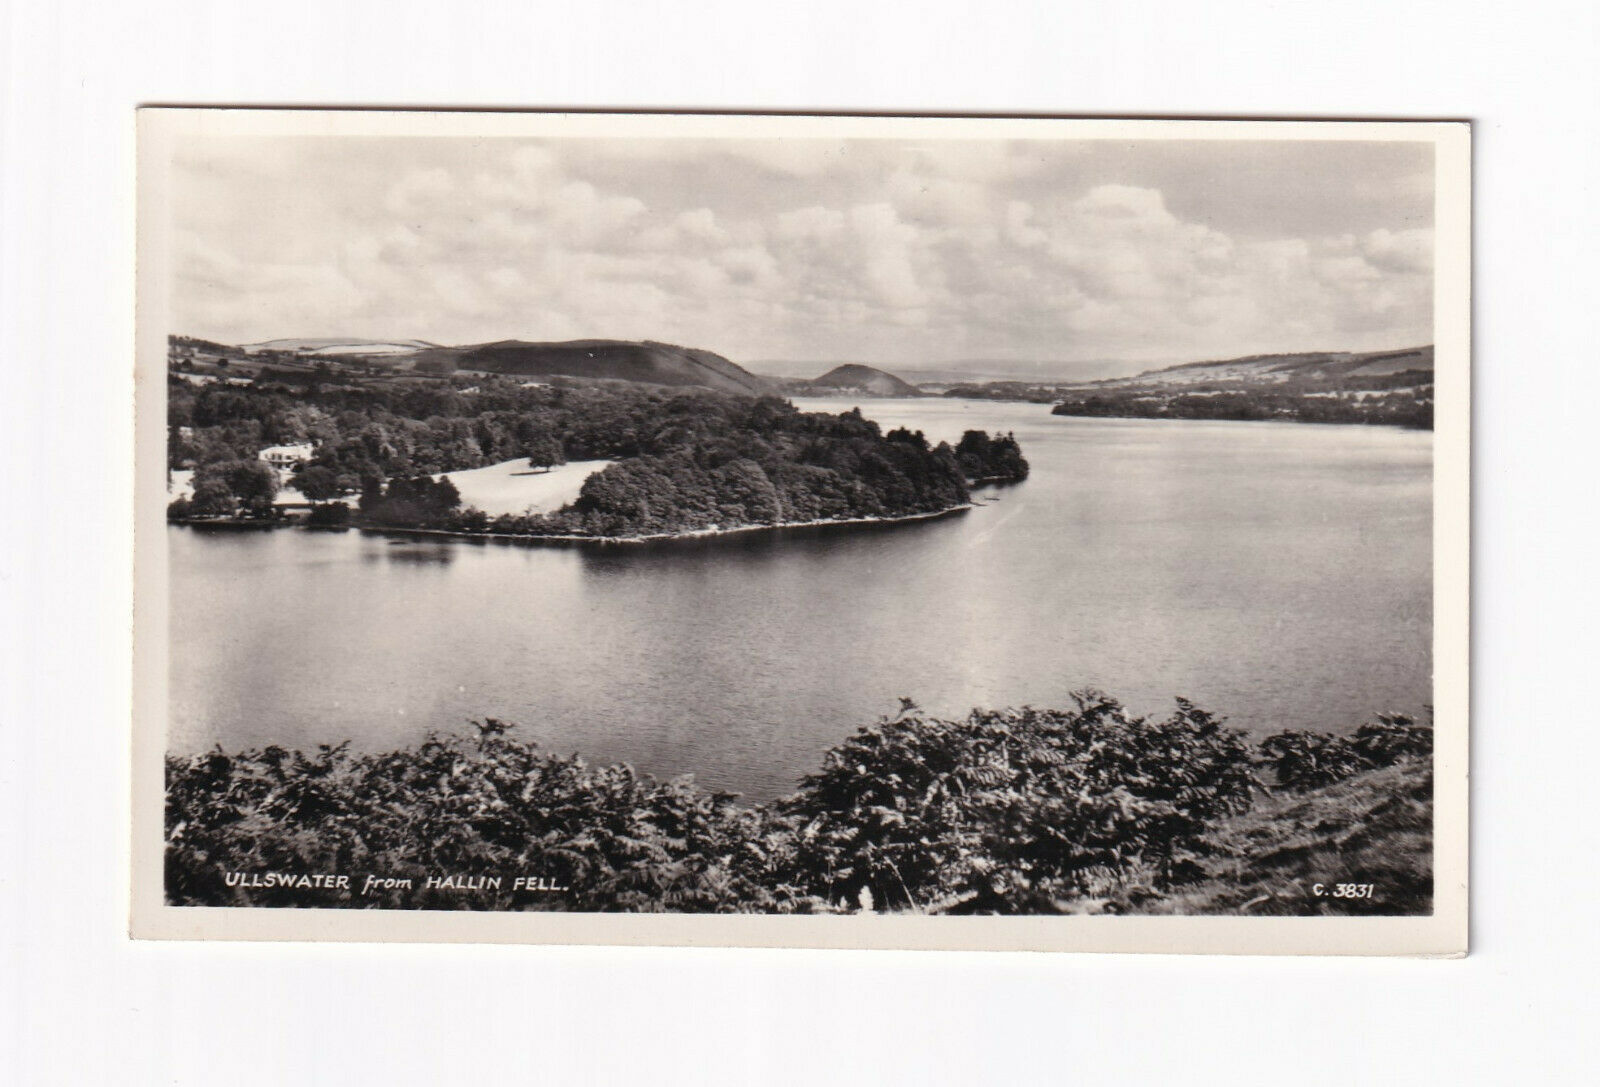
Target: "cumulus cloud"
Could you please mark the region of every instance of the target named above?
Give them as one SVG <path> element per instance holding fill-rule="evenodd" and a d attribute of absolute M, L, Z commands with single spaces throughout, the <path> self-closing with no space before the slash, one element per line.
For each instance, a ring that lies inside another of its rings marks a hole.
<path fill-rule="evenodd" d="M 1365 260 L 1375 268 L 1398 273 L 1426 274 L 1431 270 L 1433 255 L 1433 232 L 1428 229 L 1413 229 L 1396 231 L 1380 228 L 1369 233 L 1361 241 L 1361 251 Z"/>
<path fill-rule="evenodd" d="M 823 141 L 750 141 L 721 145 L 440 142 L 414 147 L 398 139 L 373 150 L 260 145 L 188 148 L 179 162 L 174 220 L 176 330 L 241 342 L 293 335 L 417 337 L 455 344 L 503 338 L 649 337 L 706 347 L 737 358 L 862 359 L 904 364 L 962 357 L 1183 359 L 1278 349 L 1382 347 L 1430 339 L 1432 233 L 1408 210 L 1382 225 L 1334 207 L 1324 216 L 1332 230 L 1280 234 L 1219 228 L 1223 215 L 1195 213 L 1196 196 L 1175 180 L 1157 184 L 1073 175 L 1084 151 L 1019 145 L 840 144 Z"/>

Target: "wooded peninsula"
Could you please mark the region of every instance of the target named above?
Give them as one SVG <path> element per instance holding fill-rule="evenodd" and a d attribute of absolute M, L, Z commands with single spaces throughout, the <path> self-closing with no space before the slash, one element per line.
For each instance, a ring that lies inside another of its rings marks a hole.
<path fill-rule="evenodd" d="M 183 522 L 275 522 L 279 473 L 259 455 L 275 447 L 301 447 L 306 456 L 281 478 L 312 504 L 308 523 L 550 538 L 624 539 L 813 523 L 921 517 L 966 506 L 969 482 L 1025 479 L 1029 468 L 1014 437 L 969 430 L 955 446 L 903 428 L 884 432 L 856 409 L 838 414 L 802 412 L 783 398 L 633 383 L 556 378 L 540 383 L 482 374 L 473 379 L 360 382 L 325 371 L 288 381 L 196 384 L 177 373 L 168 379 L 169 470 L 194 470 L 193 492 L 170 505 L 169 518 Z M 525 457 L 533 469 L 579 460 L 613 461 L 584 482 L 577 500 L 548 513 L 490 515 L 464 506 L 446 474 Z M 360 496 L 353 511 L 345 498 Z"/>

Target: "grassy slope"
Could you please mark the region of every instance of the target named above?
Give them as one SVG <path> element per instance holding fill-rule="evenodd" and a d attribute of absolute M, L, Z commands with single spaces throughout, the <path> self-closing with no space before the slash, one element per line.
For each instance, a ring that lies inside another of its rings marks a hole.
<path fill-rule="evenodd" d="M 1262 385 L 1273 386 L 1289 381 L 1317 385 L 1340 381 L 1351 382 L 1363 377 L 1378 377 L 1410 370 L 1433 372 L 1433 345 L 1398 350 L 1357 353 L 1320 352 L 1253 356 L 1235 359 L 1187 363 L 1130 376 L 1079 385 L 1078 389 L 1162 391 L 1177 392 L 1188 386 L 1203 385 L 1225 387 Z"/>
<path fill-rule="evenodd" d="M 1127 912 L 1148 913 L 1285 915 L 1414 914 L 1430 912 L 1432 899 L 1433 774 L 1428 762 L 1409 760 L 1305 793 L 1276 795 L 1259 801 L 1253 810 L 1220 823 L 1210 837 L 1219 853 L 1203 862 L 1207 878 L 1159 897 L 1132 896 L 1120 904 Z M 1333 898 L 1331 886 L 1337 883 L 1375 883 L 1373 900 Z M 1319 898 L 1311 892 L 1314 884 L 1325 883 L 1328 894 Z"/>

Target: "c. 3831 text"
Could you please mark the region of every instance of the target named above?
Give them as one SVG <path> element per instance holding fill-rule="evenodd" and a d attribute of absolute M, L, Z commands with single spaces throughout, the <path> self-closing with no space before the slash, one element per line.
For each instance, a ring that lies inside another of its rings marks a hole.
<path fill-rule="evenodd" d="M 1366 883 L 1314 883 L 1312 887 L 1312 894 L 1317 897 L 1325 897 L 1359 899 L 1371 899 L 1375 897 L 1376 884 Z"/>

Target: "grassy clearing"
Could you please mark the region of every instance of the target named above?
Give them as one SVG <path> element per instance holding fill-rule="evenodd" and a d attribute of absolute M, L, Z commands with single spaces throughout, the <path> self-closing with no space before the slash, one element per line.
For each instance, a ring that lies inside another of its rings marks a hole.
<path fill-rule="evenodd" d="M 460 493 L 462 506 L 477 508 L 492 517 L 505 514 L 544 513 L 552 512 L 576 500 L 587 477 L 611 464 L 610 460 L 576 461 L 557 466 L 547 471 L 530 468 L 524 457 L 476 469 L 447 473 Z"/>

